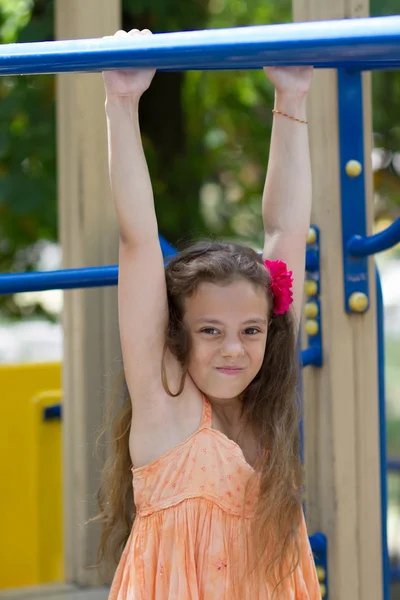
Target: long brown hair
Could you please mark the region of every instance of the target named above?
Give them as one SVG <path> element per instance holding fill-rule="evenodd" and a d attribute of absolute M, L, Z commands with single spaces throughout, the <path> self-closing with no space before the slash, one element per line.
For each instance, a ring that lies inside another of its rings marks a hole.
<path fill-rule="evenodd" d="M 169 311 L 169 320 L 165 343 L 186 372 L 191 345 L 189 333 L 183 325 L 184 299 L 194 293 L 202 281 L 224 285 L 240 278 L 265 288 L 271 308 L 266 349 L 261 369 L 242 395 L 244 413 L 250 425 L 254 425 L 259 433 L 259 448 L 261 457 L 256 466 L 260 490 L 251 536 L 258 564 L 263 564 L 262 575 L 274 579 L 277 585 L 297 567 L 300 555 L 298 534 L 301 512 L 302 467 L 300 457 L 299 410 L 296 388 L 299 380 L 299 364 L 296 340 L 297 329 L 291 310 L 280 316 L 272 314 L 272 297 L 269 284 L 269 275 L 257 253 L 248 247 L 233 243 L 212 241 L 197 243 L 182 251 L 169 262 L 165 269 Z M 134 517 L 132 478 L 130 473 L 129 434 L 132 411 L 125 385 L 125 401 L 120 413 L 114 421 L 111 437 L 111 452 L 103 471 L 98 498 L 100 512 L 98 517 L 103 523 L 103 532 L 99 549 L 99 560 L 110 559 L 117 563 L 130 533 Z"/>

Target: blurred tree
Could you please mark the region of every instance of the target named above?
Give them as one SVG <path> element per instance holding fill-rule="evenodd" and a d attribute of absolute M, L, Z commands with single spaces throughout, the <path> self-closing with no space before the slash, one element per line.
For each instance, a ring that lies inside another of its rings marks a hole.
<path fill-rule="evenodd" d="M 174 243 L 211 233 L 218 235 L 242 235 L 248 241 L 256 241 L 261 233 L 259 217 L 264 166 L 266 162 L 271 122 L 272 90 L 262 72 L 190 72 L 186 73 L 158 73 L 150 89 L 143 99 L 141 109 L 141 123 L 154 184 L 157 212 L 161 231 Z M 126 0 L 124 4 L 124 29 L 149 27 L 153 32 L 222 27 L 244 26 L 250 24 L 290 21 L 290 0 L 284 0 L 278 4 L 272 0 L 195 0 L 184 5 L 175 0 L 166 0 L 147 11 L 148 0 L 139 1 Z"/>
<path fill-rule="evenodd" d="M 382 150 L 381 155 L 382 160 L 381 167 L 375 174 L 375 188 L 379 195 L 381 200 L 377 207 L 377 214 L 391 215 L 395 217 L 400 216 L 400 153 L 396 160 L 396 154 L 400 152 L 400 71 L 375 71 L 372 76 L 373 88 L 373 123 L 375 135 L 374 145 Z M 370 0 L 370 7 L 371 15 L 375 17 L 380 16 L 396 15 L 399 11 L 399 0 Z"/>

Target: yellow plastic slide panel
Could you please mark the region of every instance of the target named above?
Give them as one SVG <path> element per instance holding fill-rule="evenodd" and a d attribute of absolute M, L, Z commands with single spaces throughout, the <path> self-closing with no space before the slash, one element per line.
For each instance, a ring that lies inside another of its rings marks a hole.
<path fill-rule="evenodd" d="M 1 483 L 0 506 L 0 529 L 1 533 L 0 556 L 0 589 L 31 585 L 63 579 L 62 567 L 61 468 L 61 420 L 46 421 L 42 418 L 44 405 L 60 401 L 61 367 L 59 363 L 20 365 L 0 365 L 0 479 Z"/>

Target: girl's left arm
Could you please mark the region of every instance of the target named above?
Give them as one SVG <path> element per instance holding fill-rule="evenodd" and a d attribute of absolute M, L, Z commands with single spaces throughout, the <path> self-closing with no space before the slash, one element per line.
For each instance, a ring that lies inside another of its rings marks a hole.
<path fill-rule="evenodd" d="M 275 109 L 299 120 L 297 121 L 280 114 L 274 114 L 267 174 L 263 195 L 262 210 L 265 237 L 263 255 L 264 259 L 284 261 L 293 273 L 293 307 L 298 325 L 300 320 L 305 271 L 305 259 L 306 241 L 310 224 L 312 193 L 311 170 L 308 131 L 308 125 L 300 122 L 307 121 L 306 107 L 307 95 L 311 84 L 312 74 L 312 67 L 265 67 L 265 72 L 275 87 Z"/>

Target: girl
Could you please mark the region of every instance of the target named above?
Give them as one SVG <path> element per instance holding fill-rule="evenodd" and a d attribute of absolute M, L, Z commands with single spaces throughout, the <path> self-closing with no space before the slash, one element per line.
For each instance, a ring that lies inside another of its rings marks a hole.
<path fill-rule="evenodd" d="M 110 600 L 209 600 L 252 599 L 318 600 L 321 596 L 301 506 L 301 472 L 296 387 L 298 379 L 297 339 L 305 265 L 305 248 L 310 219 L 311 180 L 305 100 L 311 83 L 311 68 L 264 68 L 275 87 L 275 111 L 268 170 L 263 199 L 264 245 L 263 260 L 252 249 L 231 243 L 203 242 L 184 250 L 164 268 L 150 179 L 141 143 L 138 114 L 139 99 L 154 77 L 154 70 L 104 72 L 111 186 L 120 230 L 119 285 L 119 316 L 125 375 L 130 401 L 115 427 L 115 451 L 106 467 L 99 497 L 105 526 L 100 551 L 102 556 L 123 550 L 110 593 Z M 150 31 L 135 31 L 115 35 L 148 35 Z"/>

